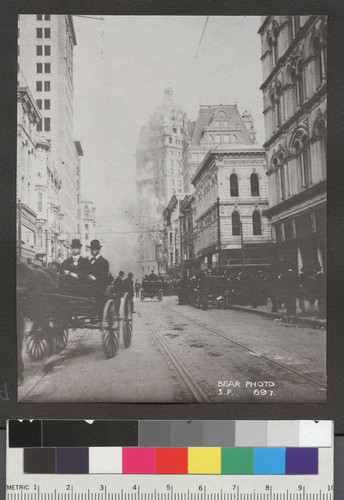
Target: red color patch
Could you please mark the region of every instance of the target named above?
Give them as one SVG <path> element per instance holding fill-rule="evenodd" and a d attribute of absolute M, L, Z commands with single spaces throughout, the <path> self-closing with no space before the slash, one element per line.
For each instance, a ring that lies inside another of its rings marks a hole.
<path fill-rule="evenodd" d="M 169 447 L 167 448 L 156 448 L 156 474 L 188 474 L 188 448 L 177 448 Z"/>

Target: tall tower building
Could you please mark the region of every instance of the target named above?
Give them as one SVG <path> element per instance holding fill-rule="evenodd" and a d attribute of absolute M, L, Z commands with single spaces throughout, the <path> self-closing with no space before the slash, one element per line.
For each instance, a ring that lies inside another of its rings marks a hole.
<path fill-rule="evenodd" d="M 142 270 L 144 274 L 152 268 L 160 272 L 164 271 L 161 232 L 163 228 L 163 211 L 173 195 L 183 193 L 182 160 L 184 143 L 186 118 L 185 113 L 180 106 L 176 104 L 173 98 L 173 92 L 171 87 L 167 87 L 164 92 L 163 102 L 155 110 L 147 126 L 142 128 L 137 147 L 136 157 L 137 161 L 137 189 L 141 228 L 140 241 L 141 255 L 140 259 Z"/>
<path fill-rule="evenodd" d="M 19 15 L 18 28 L 18 87 L 30 89 L 36 101 L 42 117 L 41 121 L 37 127 L 38 134 L 50 144 L 51 161 L 61 180 L 61 187 L 59 195 L 60 210 L 62 219 L 61 224 L 61 239 L 65 239 L 65 248 L 69 244 L 72 238 L 78 235 L 78 210 L 79 210 L 77 182 L 79 174 L 78 169 L 78 154 L 73 138 L 73 49 L 76 44 L 76 40 L 72 15 L 52 15 L 46 14 L 28 15 Z"/>

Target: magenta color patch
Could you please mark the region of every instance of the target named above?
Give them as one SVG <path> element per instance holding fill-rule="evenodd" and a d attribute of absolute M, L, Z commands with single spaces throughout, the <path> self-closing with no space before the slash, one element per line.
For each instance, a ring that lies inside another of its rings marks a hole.
<path fill-rule="evenodd" d="M 122 452 L 122 470 L 123 474 L 155 474 L 155 447 L 146 447 L 134 448 L 136 447 L 129 448 L 123 447 Z"/>

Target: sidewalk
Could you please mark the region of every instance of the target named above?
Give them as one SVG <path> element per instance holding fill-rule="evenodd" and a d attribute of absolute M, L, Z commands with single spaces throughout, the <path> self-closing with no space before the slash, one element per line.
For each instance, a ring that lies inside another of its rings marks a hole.
<path fill-rule="evenodd" d="M 233 305 L 229 305 L 229 309 L 238 310 L 261 315 L 278 320 L 286 319 L 287 313 L 286 309 L 279 309 L 278 312 L 271 312 L 271 306 L 264 305 L 258 306 L 255 308 L 249 305 Z M 297 312 L 295 316 L 288 316 L 288 322 L 292 324 L 299 325 L 309 326 L 315 328 L 321 328 L 326 329 L 327 321 L 316 316 L 302 314 L 302 311 L 297 307 Z"/>

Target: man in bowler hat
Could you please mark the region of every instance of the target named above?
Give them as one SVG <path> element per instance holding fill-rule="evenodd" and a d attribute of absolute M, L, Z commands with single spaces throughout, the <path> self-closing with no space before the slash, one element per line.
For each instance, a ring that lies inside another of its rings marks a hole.
<path fill-rule="evenodd" d="M 108 284 L 109 274 L 109 263 L 100 253 L 101 246 L 99 240 L 96 239 L 91 241 L 90 245 L 90 249 L 92 256 L 90 260 L 90 264 L 91 266 L 89 276 L 89 280 L 96 282 L 96 281 L 100 284 L 104 286 Z"/>
<path fill-rule="evenodd" d="M 81 256 L 81 249 L 82 245 L 79 239 L 73 239 L 71 245 L 72 256 L 68 258 L 63 262 L 60 270 L 60 274 L 69 278 L 77 283 L 77 280 L 86 281 L 90 272 L 90 264 L 89 260 Z"/>

